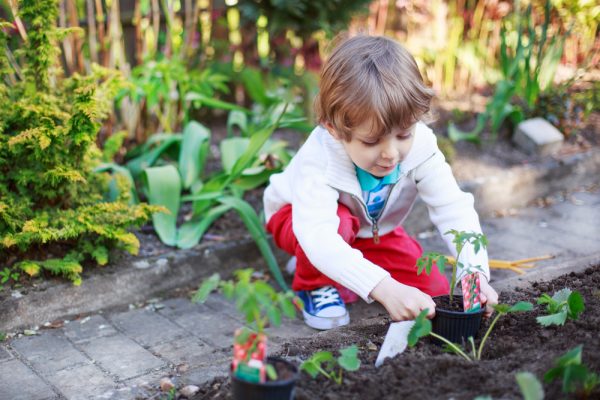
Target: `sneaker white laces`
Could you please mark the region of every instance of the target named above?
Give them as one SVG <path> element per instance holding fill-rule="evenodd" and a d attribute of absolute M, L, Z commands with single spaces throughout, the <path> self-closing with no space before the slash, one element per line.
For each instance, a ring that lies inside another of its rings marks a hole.
<path fill-rule="evenodd" d="M 332 286 L 327 286 L 312 291 L 311 294 L 313 296 L 314 304 L 316 308 L 320 308 L 328 304 L 335 303 L 339 303 L 340 299 L 338 291 Z"/>

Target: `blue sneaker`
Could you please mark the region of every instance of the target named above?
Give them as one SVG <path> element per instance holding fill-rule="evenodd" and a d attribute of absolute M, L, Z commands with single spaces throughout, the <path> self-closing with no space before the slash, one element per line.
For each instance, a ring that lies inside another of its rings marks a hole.
<path fill-rule="evenodd" d="M 344 303 L 335 287 L 331 286 L 326 286 L 310 291 L 297 291 L 298 297 L 302 299 L 304 306 L 303 313 L 304 319 L 307 325 L 315 329 L 325 330 L 349 324 L 349 316 Z"/>

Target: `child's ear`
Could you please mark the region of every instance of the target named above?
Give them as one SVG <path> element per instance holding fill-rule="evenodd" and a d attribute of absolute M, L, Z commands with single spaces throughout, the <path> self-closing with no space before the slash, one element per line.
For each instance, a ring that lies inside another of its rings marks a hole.
<path fill-rule="evenodd" d="M 327 121 L 328 122 L 324 122 L 324 126 L 331 135 L 337 140 L 341 140 L 342 138 L 338 133 L 337 131 L 331 123 Z"/>

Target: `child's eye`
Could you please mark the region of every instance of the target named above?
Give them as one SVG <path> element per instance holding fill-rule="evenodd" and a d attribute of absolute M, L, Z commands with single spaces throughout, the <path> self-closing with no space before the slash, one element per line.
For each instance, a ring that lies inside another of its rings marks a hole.
<path fill-rule="evenodd" d="M 364 141 L 360 141 L 366 146 L 373 146 L 377 144 L 378 142 L 379 141 L 370 142 Z"/>
<path fill-rule="evenodd" d="M 408 132 L 404 132 L 396 135 L 396 138 L 399 140 L 405 140 L 411 137 L 412 136 L 412 132 L 410 131 Z"/>

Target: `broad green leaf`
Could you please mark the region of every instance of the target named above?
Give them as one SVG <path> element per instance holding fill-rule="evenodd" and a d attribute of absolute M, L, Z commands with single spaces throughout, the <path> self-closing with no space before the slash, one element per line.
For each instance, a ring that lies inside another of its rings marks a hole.
<path fill-rule="evenodd" d="M 160 143 L 157 147 L 147 152 L 142 153 L 140 156 L 129 161 L 126 165 L 131 172 L 132 176 L 135 178 L 143 172 L 147 168 L 153 166 L 160 156 L 168 150 L 172 146 L 181 142 L 181 135 L 171 134 L 163 140 Z"/>
<path fill-rule="evenodd" d="M 235 164 L 241 157 L 249 146 L 250 140 L 249 138 L 237 137 L 230 137 L 222 140 L 219 146 L 221 155 L 221 162 L 224 172 L 231 173 Z"/>
<path fill-rule="evenodd" d="M 516 379 L 522 394 L 524 400 L 544 400 L 544 391 L 542 386 L 536 376 L 529 372 L 521 372 L 516 374 Z"/>
<path fill-rule="evenodd" d="M 430 334 L 432 329 L 431 322 L 427 319 L 428 309 L 424 309 L 417 317 L 414 324 L 411 329 L 408 336 L 408 345 L 411 347 L 415 346 L 419 339 Z"/>
<path fill-rule="evenodd" d="M 184 201 L 188 201 L 209 200 L 213 200 L 223 196 L 223 192 L 208 192 L 206 193 L 202 193 L 183 196 L 182 196 L 181 200 Z"/>
<path fill-rule="evenodd" d="M 529 311 L 533 310 L 533 304 L 532 304 L 528 302 L 520 301 L 513 305 L 508 311 L 509 313 L 516 312 L 522 312 Z"/>
<path fill-rule="evenodd" d="M 504 314 L 508 313 L 511 308 L 511 306 L 507 304 L 497 304 L 493 306 L 494 310 L 495 310 L 500 313 Z"/>
<path fill-rule="evenodd" d="M 266 233 L 262 224 L 258 216 L 252 207 L 245 201 L 235 197 L 229 196 L 218 199 L 222 204 L 227 205 L 237 211 L 264 258 L 274 278 L 283 290 L 289 289 L 282 276 L 281 271 L 274 255 L 270 247 Z"/>
<path fill-rule="evenodd" d="M 259 70 L 249 67 L 245 67 L 241 74 L 241 77 L 245 88 L 248 93 L 254 102 L 258 103 L 264 106 L 268 106 L 272 101 L 267 95 L 266 90 L 263 84 L 264 80 Z"/>
<path fill-rule="evenodd" d="M 358 348 L 355 344 L 340 350 L 341 356 L 337 359 L 340 366 L 348 371 L 355 371 L 359 369 L 361 362 L 357 356 L 358 352 Z"/>
<path fill-rule="evenodd" d="M 566 310 L 563 310 L 557 313 L 544 316 L 540 316 L 536 318 L 537 322 L 543 326 L 558 325 L 563 325 L 566 321 L 568 314 Z"/>
<path fill-rule="evenodd" d="M 479 143 L 480 141 L 479 135 L 480 135 L 484 127 L 485 123 L 485 119 L 481 118 L 478 118 L 478 123 L 476 127 L 470 132 L 465 132 L 456 127 L 453 123 L 450 123 L 448 127 L 448 136 L 452 142 L 457 142 L 463 140 L 475 143 Z M 481 119 L 481 125 L 479 122 Z"/>
<path fill-rule="evenodd" d="M 236 110 L 229 112 L 227 123 L 227 137 L 233 137 L 233 127 L 236 126 L 241 130 L 242 136 L 246 136 L 247 129 L 248 125 L 248 118 L 246 113 Z"/>
<path fill-rule="evenodd" d="M 267 308 L 267 316 L 270 322 L 273 326 L 280 326 L 281 324 L 282 317 L 281 316 L 281 312 L 278 308 L 274 307 L 271 307 Z"/>
<path fill-rule="evenodd" d="M 580 364 L 570 365 L 565 368 L 563 374 L 563 393 L 572 393 L 577 391 L 577 387 L 583 384 L 588 376 L 589 372 L 588 368 L 584 365 Z"/>
<path fill-rule="evenodd" d="M 274 171 L 264 170 L 264 167 L 261 167 L 262 171 L 257 173 L 253 175 L 245 175 L 250 170 L 248 169 L 245 170 L 243 175 L 241 176 L 232 183 L 232 185 L 244 191 L 253 189 L 258 187 L 267 182 Z"/>
<path fill-rule="evenodd" d="M 288 298 L 284 296 L 283 296 L 279 298 L 279 303 L 284 315 L 291 319 L 295 318 L 296 316 L 296 309 L 292 301 Z"/>
<path fill-rule="evenodd" d="M 163 243 L 173 246 L 177 244 L 177 236 L 176 221 L 180 205 L 181 181 L 179 174 L 176 168 L 171 165 L 147 168 L 144 172 L 144 182 L 148 195 L 150 205 L 161 205 L 167 208 L 170 213 L 154 213 L 152 217 L 155 230 Z"/>
<path fill-rule="evenodd" d="M 558 303 L 560 303 L 567 302 L 572 292 L 569 288 L 563 288 L 555 293 L 552 297 L 552 299 Z"/>
<path fill-rule="evenodd" d="M 198 180 L 204 168 L 204 164 L 208 150 L 210 135 L 210 131 L 201 124 L 195 121 L 190 121 L 184 129 L 179 159 L 179 169 L 181 174 L 183 186 L 186 189 L 190 188 L 194 181 Z"/>
<path fill-rule="evenodd" d="M 199 288 L 195 293 L 192 298 L 192 302 L 204 303 L 208 297 L 211 292 L 218 288 L 220 281 L 221 283 L 220 275 L 217 273 L 215 273 L 205 280 L 204 280 Z"/>
<path fill-rule="evenodd" d="M 185 223 L 180 227 L 177 239 L 177 247 L 184 249 L 186 248 L 190 248 L 198 244 L 204 234 L 214 221 L 231 209 L 230 205 L 220 205 L 211 209 L 201 217 L 195 217 Z"/>
<path fill-rule="evenodd" d="M 213 108 L 227 110 L 235 110 L 249 113 L 250 111 L 244 108 L 237 105 L 214 98 L 201 93 L 195 92 L 190 92 L 186 94 L 185 99 L 186 102 L 193 102 L 198 107 L 202 105 L 207 106 Z"/>
<path fill-rule="evenodd" d="M 277 126 L 277 122 L 273 124 L 257 131 L 252 136 L 248 147 L 244 153 L 237 161 L 234 166 L 228 179 L 230 181 L 236 179 L 250 164 L 257 155 L 260 150 L 270 137 Z M 283 111 L 278 117 L 278 121 L 285 111 L 285 107 Z"/>

